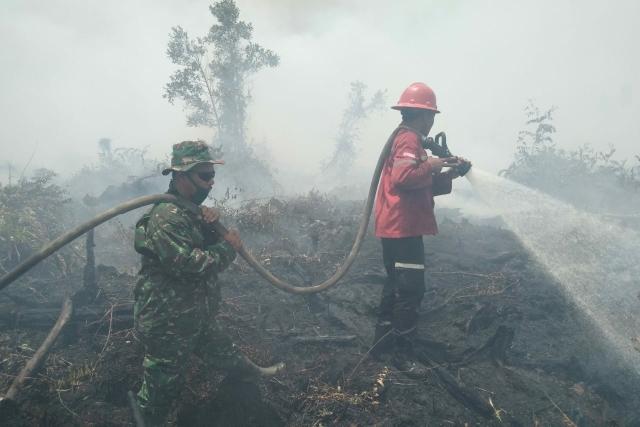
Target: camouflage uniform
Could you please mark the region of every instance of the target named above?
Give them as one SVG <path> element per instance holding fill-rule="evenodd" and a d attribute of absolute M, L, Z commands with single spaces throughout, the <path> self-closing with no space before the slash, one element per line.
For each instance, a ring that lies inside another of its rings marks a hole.
<path fill-rule="evenodd" d="M 138 394 L 138 403 L 148 426 L 163 425 L 182 387 L 184 367 L 191 354 L 196 354 L 211 367 L 230 369 L 242 363 L 241 354 L 229 338 L 220 329 L 215 319 L 220 300 L 220 290 L 217 280 L 217 274 L 226 268 L 234 259 L 236 254 L 232 246 L 217 235 L 201 221 L 198 211 L 193 211 L 185 206 L 164 202 L 156 205 L 138 221 L 136 226 L 135 249 L 143 255 L 140 276 L 134 291 L 135 299 L 134 311 L 137 335 L 145 347 L 143 384 Z M 178 192 L 170 188 L 169 193 L 179 197 Z M 174 146 L 174 161 L 176 156 L 176 146 Z"/>

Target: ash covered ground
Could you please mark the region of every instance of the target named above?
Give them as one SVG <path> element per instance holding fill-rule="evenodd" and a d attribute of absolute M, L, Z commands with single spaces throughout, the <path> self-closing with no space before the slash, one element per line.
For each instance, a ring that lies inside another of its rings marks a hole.
<path fill-rule="evenodd" d="M 420 312 L 420 355 L 432 368 L 429 376 L 421 380 L 409 378 L 391 364 L 369 358 L 378 301 L 385 278 L 379 243 L 370 232 L 354 266 L 338 286 L 321 294 L 304 297 L 286 294 L 263 281 L 240 259 L 222 275 L 224 302 L 218 319 L 247 355 L 263 364 L 284 361 L 288 368 L 277 377 L 257 383 L 232 381 L 221 372 L 205 376 L 200 362 L 194 358 L 174 422 L 183 426 L 218 425 L 318 426 L 323 425 L 396 425 L 627 426 L 640 425 L 639 382 L 598 335 L 595 327 L 567 300 L 552 278 L 497 221 L 482 223 L 468 221 L 455 210 L 439 210 L 440 235 L 425 238 L 428 289 Z M 98 229 L 96 237 L 98 260 L 116 265 L 97 265 L 98 299 L 76 299 L 74 318 L 48 356 L 39 374 L 28 382 L 14 405 L 2 405 L 2 425 L 55 426 L 79 425 L 108 426 L 134 425 L 126 397 L 127 390 L 138 390 L 141 378 L 142 350 L 133 333 L 131 308 L 135 261 L 127 226 Z M 361 203 L 334 201 L 315 192 L 303 197 L 249 203 L 237 211 L 226 210 L 225 222 L 238 225 L 247 246 L 274 274 L 300 285 L 316 283 L 331 275 L 349 251 L 361 214 Z M 0 389 L 5 390 L 42 341 L 58 315 L 64 297 L 82 289 L 82 263 L 77 263 L 62 280 L 39 279 L 43 268 L 0 292 Z"/>

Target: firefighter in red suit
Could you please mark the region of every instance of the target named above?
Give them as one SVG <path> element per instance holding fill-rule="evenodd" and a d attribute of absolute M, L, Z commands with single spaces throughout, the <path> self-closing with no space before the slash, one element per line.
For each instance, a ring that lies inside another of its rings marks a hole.
<path fill-rule="evenodd" d="M 401 111 L 402 122 L 394 132 L 394 141 L 382 172 L 375 202 L 375 232 L 382 242 L 383 260 L 387 276 L 380 303 L 372 353 L 377 356 L 387 353 L 393 354 L 396 365 L 401 362 L 403 370 L 417 371 L 421 366 L 416 364 L 413 349 L 417 331 L 418 311 L 425 291 L 423 235 L 434 235 L 438 232 L 434 212 L 434 196 L 451 193 L 452 179 L 457 178 L 456 166 L 467 161 L 461 158 L 441 158 L 429 156 L 422 147 L 421 140 L 427 136 L 434 122 L 434 118 L 438 111 L 434 92 L 425 83 L 413 83 L 402 94 L 397 104 L 391 108 Z"/>

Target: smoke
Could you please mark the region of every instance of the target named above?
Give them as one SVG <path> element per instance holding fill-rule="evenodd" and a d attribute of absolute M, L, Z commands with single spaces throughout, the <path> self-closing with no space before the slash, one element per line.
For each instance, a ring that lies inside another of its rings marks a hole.
<path fill-rule="evenodd" d="M 282 66 L 256 75 L 251 81 L 253 101 L 249 108 L 248 140 L 261 141 L 270 149 L 276 169 L 313 181 L 320 178 L 320 161 L 329 157 L 344 106 L 344 94 L 356 79 L 373 88 L 387 89 L 391 103 L 412 81 L 425 81 L 436 89 L 442 114 L 437 117 L 434 131 L 447 130 L 452 149 L 490 171 L 502 170 L 511 159 L 514 142 L 522 123 L 522 108 L 530 97 L 542 105 L 557 105 L 558 142 L 571 146 L 590 142 L 596 149 L 613 142 L 622 157 L 630 157 L 639 138 L 637 88 L 640 82 L 639 55 L 635 47 L 640 31 L 634 20 L 640 10 L 639 3 L 629 0 L 608 4 L 591 0 L 583 2 L 516 2 L 408 1 L 391 8 L 387 2 L 357 0 L 352 2 L 275 0 L 260 2 L 238 0 L 242 18 L 253 23 L 256 40 L 279 52 Z M 67 176 L 95 158 L 95 141 L 106 134 L 116 145 L 136 148 L 149 147 L 149 157 L 164 160 L 172 144 L 180 140 L 212 137 L 208 129 L 187 127 L 180 106 L 170 106 L 160 95 L 173 69 L 165 54 L 170 27 L 180 24 L 194 34 L 202 34 L 211 24 L 206 1 L 173 2 L 144 0 L 133 4 L 91 1 L 81 3 L 62 1 L 41 2 L 9 0 L 0 5 L 0 90 L 0 112 L 6 125 L 0 128 L 0 140 L 6 160 L 20 171 L 38 145 L 30 170 L 45 166 Z M 354 167 L 362 177 L 370 174 L 382 143 L 399 120 L 397 112 L 389 110 L 363 128 L 359 155 Z"/>

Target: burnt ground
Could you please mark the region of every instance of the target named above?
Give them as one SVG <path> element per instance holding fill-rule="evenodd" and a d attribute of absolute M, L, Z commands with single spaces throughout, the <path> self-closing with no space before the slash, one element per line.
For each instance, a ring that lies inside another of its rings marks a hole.
<path fill-rule="evenodd" d="M 262 364 L 284 361 L 288 368 L 275 378 L 255 383 L 225 377 L 224 372 L 205 373 L 200 362 L 194 357 L 176 415 L 177 425 L 258 425 L 283 426 L 358 425 L 389 425 L 640 426 L 638 383 L 599 337 L 593 325 L 564 297 L 558 285 L 523 249 L 513 234 L 497 225 L 472 224 L 453 211 L 440 211 L 440 235 L 425 238 L 428 291 L 420 311 L 420 357 L 433 368 L 425 379 L 411 379 L 388 363 L 369 358 L 376 308 L 384 279 L 379 242 L 369 235 L 354 266 L 338 286 L 324 293 L 305 297 L 286 294 L 260 279 L 243 261 L 237 261 L 222 275 L 224 302 L 218 319 L 245 353 Z M 90 305 L 93 317 L 78 299 L 75 319 L 55 345 L 39 374 L 23 389 L 15 405 L 3 404 L 0 425 L 71 426 L 75 425 L 107 426 L 134 425 L 125 394 L 140 387 L 142 351 L 133 333 L 130 306 L 135 277 L 111 266 L 97 267 L 100 297 Z M 359 204 L 334 204 L 317 196 L 287 202 L 275 201 L 250 206 L 233 217 L 254 253 L 279 276 L 300 284 L 316 283 L 331 274 L 348 251 L 359 216 Z M 64 294 L 81 287 L 81 272 L 60 284 L 16 283 L 0 293 L 2 307 L 0 341 L 0 390 L 7 390 L 13 378 L 38 347 L 56 318 Z"/>

